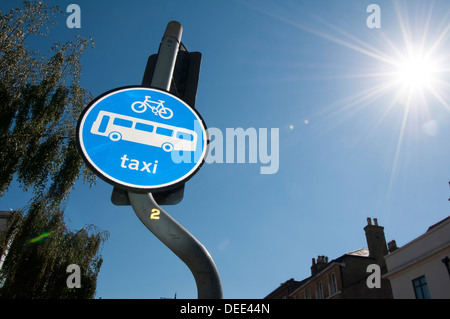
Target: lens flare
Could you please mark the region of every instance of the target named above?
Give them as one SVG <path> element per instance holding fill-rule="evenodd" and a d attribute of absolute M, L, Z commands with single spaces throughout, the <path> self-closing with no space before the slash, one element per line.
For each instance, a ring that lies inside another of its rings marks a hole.
<path fill-rule="evenodd" d="M 430 59 L 419 55 L 415 55 L 404 59 L 398 63 L 398 67 L 397 72 L 394 73 L 394 79 L 397 83 L 410 89 L 418 89 L 427 88 L 431 86 L 434 80 L 434 77 L 437 72 L 436 68 Z"/>
<path fill-rule="evenodd" d="M 439 124 L 431 119 L 440 107 L 447 113 L 450 109 L 449 95 L 450 81 L 450 56 L 449 52 L 450 38 L 450 24 L 448 20 L 449 10 L 436 9 L 437 1 L 414 1 L 422 5 L 411 5 L 413 1 L 399 0 L 392 3 L 396 14 L 389 16 L 398 25 L 390 24 L 387 29 L 384 24 L 377 32 L 370 29 L 364 30 L 361 26 L 361 33 L 354 30 L 347 31 L 334 24 L 332 19 L 311 16 L 320 28 L 307 26 L 308 17 L 300 18 L 297 12 L 301 12 L 303 8 L 299 6 L 297 10 L 293 10 L 294 4 L 284 7 L 274 7 L 268 10 L 259 5 L 245 5 L 302 33 L 307 33 L 360 54 L 361 60 L 349 60 L 349 65 L 358 70 L 354 73 L 343 72 L 335 77 L 339 79 L 367 80 L 368 87 L 361 86 L 355 81 L 355 89 L 351 88 L 348 95 L 341 101 L 337 101 L 327 108 L 323 108 L 323 120 L 327 122 L 327 131 L 334 128 L 361 110 L 371 107 L 368 111 L 379 116 L 374 119 L 374 130 L 386 120 L 391 112 L 398 118 L 394 131 L 389 132 L 396 144 L 387 194 L 390 196 L 401 158 L 407 154 L 404 143 L 410 132 L 421 131 L 431 136 L 439 135 Z M 333 75 L 323 79 L 336 79 Z M 305 64 L 300 64 L 303 73 Z"/>
<path fill-rule="evenodd" d="M 38 242 L 52 235 L 52 232 L 45 232 L 36 237 L 29 240 L 28 241 L 29 243 L 33 243 Z"/>

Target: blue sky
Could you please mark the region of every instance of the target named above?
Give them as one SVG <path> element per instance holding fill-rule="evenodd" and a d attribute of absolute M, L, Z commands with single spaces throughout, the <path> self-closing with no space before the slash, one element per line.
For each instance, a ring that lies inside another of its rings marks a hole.
<path fill-rule="evenodd" d="M 67 12 L 52 30 L 50 42 L 73 40 L 75 35 L 92 36 L 96 47 L 87 50 L 82 59 L 82 85 L 95 96 L 117 87 L 140 84 L 148 56 L 156 53 L 167 23 L 172 20 L 180 21 L 184 29 L 182 41 L 190 51 L 200 51 L 203 55 L 196 106 L 209 128 L 279 128 L 279 171 L 271 175 L 260 175 L 261 163 L 233 164 L 205 164 L 186 185 L 185 196 L 180 205 L 163 207 L 208 249 L 216 264 L 221 278 L 224 298 L 262 298 L 290 278 L 300 280 L 310 275 L 311 258 L 324 255 L 332 259 L 350 251 L 367 247 L 363 230 L 367 217 L 374 217 L 384 227 L 387 241 L 394 239 L 400 247 L 423 233 L 431 225 L 448 216 L 449 206 L 450 111 L 448 93 L 450 64 L 448 60 L 450 47 L 449 21 L 450 7 L 448 0 L 422 1 L 343 0 L 339 1 L 86 1 L 49 1 L 64 10 L 73 2 L 81 7 L 81 29 L 69 29 L 66 25 Z M 79 229 L 90 223 L 111 233 L 103 249 L 104 262 L 98 278 L 97 298 L 157 298 L 164 297 L 197 298 L 195 280 L 188 268 L 166 247 L 143 226 L 130 207 L 116 207 L 110 201 L 112 186 L 100 180 L 91 188 L 78 181 L 64 211 L 71 229 Z M 417 85 L 410 95 L 403 83 L 391 84 L 403 57 L 409 49 L 413 53 L 429 53 L 434 68 L 421 96 Z M 0 210 L 26 206 L 29 196 L 14 185 L 0 201 Z M 374 2 L 381 8 L 381 28 L 368 28 L 366 7 Z M 0 4 L 2 13 L 21 4 L 19 0 Z"/>

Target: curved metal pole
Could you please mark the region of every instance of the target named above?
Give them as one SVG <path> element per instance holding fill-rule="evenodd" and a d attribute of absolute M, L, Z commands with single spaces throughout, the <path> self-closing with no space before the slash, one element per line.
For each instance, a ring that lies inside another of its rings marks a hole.
<path fill-rule="evenodd" d="M 220 280 L 217 269 L 214 262 L 209 253 L 202 244 L 158 205 L 154 199 L 151 193 L 143 194 L 128 192 L 129 200 L 136 214 L 143 224 L 159 239 L 186 264 L 191 271 L 196 281 L 198 294 L 198 299 L 222 299 L 222 290 Z"/>
<path fill-rule="evenodd" d="M 219 276 L 215 265 L 209 253 L 202 244 L 158 205 L 154 199 L 151 193 L 144 194 L 140 193 L 128 192 L 128 199 L 138 217 L 147 228 L 183 261 L 191 271 L 196 281 L 198 294 L 198 299 L 222 299 L 222 290 Z M 168 24 L 159 48 L 158 56 L 151 84 L 152 86 L 166 90 L 170 90 L 171 83 L 182 34 L 182 27 L 180 23 L 176 21 L 172 21 Z"/>

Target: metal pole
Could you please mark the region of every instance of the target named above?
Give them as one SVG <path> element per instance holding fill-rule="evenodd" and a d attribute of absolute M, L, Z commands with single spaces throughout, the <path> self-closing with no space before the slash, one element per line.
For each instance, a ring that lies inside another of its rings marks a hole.
<path fill-rule="evenodd" d="M 213 260 L 208 252 L 202 244 L 157 204 L 151 193 L 144 194 L 140 193 L 128 192 L 128 197 L 133 209 L 138 217 L 147 228 L 186 264 L 191 271 L 195 279 L 197 285 L 198 299 L 222 299 L 222 291 L 221 284 L 217 269 Z M 173 21 L 168 24 L 161 43 L 151 85 L 169 92 L 178 51 L 181 40 L 182 31 L 182 27 L 177 21 Z"/>
<path fill-rule="evenodd" d="M 178 52 L 181 41 L 182 32 L 182 28 L 181 24 L 175 21 L 171 21 L 167 26 L 159 48 L 158 56 L 151 84 L 152 87 L 163 89 L 163 90 L 170 91 L 171 82 Z"/>
<path fill-rule="evenodd" d="M 137 216 L 147 228 L 171 250 L 186 264 L 191 271 L 196 281 L 198 294 L 198 299 L 222 299 L 222 292 L 219 275 L 215 265 L 209 253 L 201 243 L 185 229 L 180 225 L 156 203 L 151 193 L 145 194 L 129 193 L 128 194 L 130 201 Z"/>

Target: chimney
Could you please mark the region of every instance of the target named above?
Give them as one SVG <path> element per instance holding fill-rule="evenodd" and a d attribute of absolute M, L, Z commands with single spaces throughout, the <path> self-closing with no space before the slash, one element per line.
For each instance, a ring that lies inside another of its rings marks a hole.
<path fill-rule="evenodd" d="M 398 249 L 397 245 L 395 240 L 393 240 L 389 242 L 388 245 L 388 251 L 391 253 L 396 250 Z"/>
<path fill-rule="evenodd" d="M 383 257 L 388 253 L 384 231 L 384 227 L 378 225 L 378 222 L 376 218 L 373 219 L 375 225 L 372 225 L 371 219 L 367 217 L 368 226 L 367 224 L 364 228 L 370 257 L 375 258 L 377 264 L 381 267 L 385 263 Z"/>
<path fill-rule="evenodd" d="M 323 269 L 325 268 L 328 263 L 328 257 L 322 255 L 317 257 L 317 263 L 315 259 L 316 258 L 312 258 L 312 262 L 311 271 L 312 276 L 316 275 L 318 273 Z"/>

